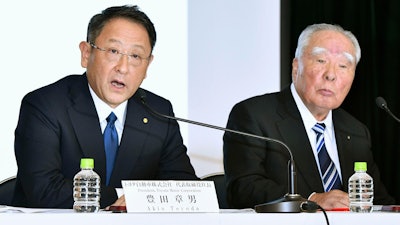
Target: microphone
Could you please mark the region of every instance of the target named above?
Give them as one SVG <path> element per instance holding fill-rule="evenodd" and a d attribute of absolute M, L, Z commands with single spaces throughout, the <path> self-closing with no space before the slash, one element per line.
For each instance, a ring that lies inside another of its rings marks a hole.
<path fill-rule="evenodd" d="M 379 96 L 379 97 L 376 98 L 376 103 L 378 107 L 384 110 L 393 118 L 398 122 L 400 122 L 400 119 L 395 116 L 390 110 L 387 106 L 387 104 L 384 98 Z"/>
<path fill-rule="evenodd" d="M 272 212 L 270 213 L 283 212 L 295 212 L 310 211 L 301 206 L 306 203 L 314 203 L 311 201 L 309 201 L 297 193 L 297 183 L 296 177 L 295 164 L 292 153 L 290 149 L 286 144 L 279 140 L 244 132 L 239 131 L 199 122 L 190 120 L 162 114 L 156 111 L 149 106 L 146 102 L 146 94 L 143 89 L 139 88 L 138 91 L 139 96 L 142 103 L 150 112 L 159 117 L 164 118 L 180 121 L 192 124 L 219 130 L 232 133 L 251 137 L 263 140 L 269 142 L 274 142 L 279 144 L 283 146 L 287 151 L 289 153 L 290 159 L 288 162 L 288 193 L 281 198 L 271 202 L 257 205 L 255 207 L 255 211 L 258 213 L 265 213 Z"/>

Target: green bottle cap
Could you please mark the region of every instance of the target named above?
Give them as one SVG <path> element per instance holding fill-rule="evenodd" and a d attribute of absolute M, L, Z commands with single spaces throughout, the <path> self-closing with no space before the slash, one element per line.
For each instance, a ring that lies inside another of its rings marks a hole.
<path fill-rule="evenodd" d="M 365 162 L 355 162 L 354 165 L 354 170 L 357 171 L 367 171 L 367 163 Z"/>
<path fill-rule="evenodd" d="M 82 158 L 80 162 L 80 168 L 89 168 L 93 169 L 94 167 L 94 159 L 92 158 Z"/>

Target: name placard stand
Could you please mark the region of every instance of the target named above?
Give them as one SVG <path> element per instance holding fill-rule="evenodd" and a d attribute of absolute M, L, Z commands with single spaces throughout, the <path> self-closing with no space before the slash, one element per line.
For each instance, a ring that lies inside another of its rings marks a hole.
<path fill-rule="evenodd" d="M 123 180 L 122 185 L 125 197 L 127 212 L 137 212 L 144 213 L 153 212 L 158 213 L 163 212 L 172 213 L 176 212 L 179 213 L 186 212 L 184 213 L 219 212 L 219 207 L 215 187 L 213 181 L 200 181 L 150 180 Z"/>

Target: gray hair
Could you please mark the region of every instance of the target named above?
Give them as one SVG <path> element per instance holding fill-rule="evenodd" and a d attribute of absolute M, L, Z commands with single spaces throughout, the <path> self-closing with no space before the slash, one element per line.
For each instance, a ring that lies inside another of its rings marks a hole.
<path fill-rule="evenodd" d="M 342 34 L 348 38 L 352 43 L 355 48 L 356 52 L 355 51 L 356 63 L 357 65 L 361 57 L 361 49 L 357 39 L 354 35 L 354 34 L 349 31 L 345 30 L 340 26 L 336 25 L 322 23 L 320 24 L 314 24 L 307 27 L 303 30 L 298 39 L 298 42 L 297 47 L 295 53 L 295 57 L 299 59 L 302 55 L 304 51 L 304 49 L 309 43 L 309 41 L 311 37 L 315 32 L 327 30 L 336 31 Z"/>

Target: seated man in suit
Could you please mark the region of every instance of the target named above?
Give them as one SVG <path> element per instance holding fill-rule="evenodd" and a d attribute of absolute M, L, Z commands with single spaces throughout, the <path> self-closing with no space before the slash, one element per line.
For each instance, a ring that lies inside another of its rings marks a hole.
<path fill-rule="evenodd" d="M 355 161 L 365 161 L 368 165 L 368 173 L 374 178 L 374 204 L 393 204 L 394 200 L 387 192 L 380 179 L 379 170 L 373 159 L 369 130 L 365 125 L 340 108 L 351 87 L 355 74 L 356 66 L 360 59 L 361 53 L 360 47 L 356 38 L 351 32 L 343 30 L 340 26 L 325 24 L 316 24 L 308 27 L 301 33 L 292 65 L 292 84 L 288 87 L 279 92 L 252 97 L 237 104 L 233 107 L 228 120 L 227 128 L 246 132 L 279 140 L 285 143 L 292 151 L 297 173 L 297 184 L 298 194 L 315 202 L 325 209 L 349 206 L 348 189 L 348 178 L 352 175 Z M 227 182 L 228 199 L 235 208 L 252 208 L 256 205 L 269 202 L 283 197 L 288 191 L 288 173 L 287 162 L 289 158 L 287 150 L 277 143 L 271 143 L 253 138 L 241 136 L 229 133 L 224 133 L 224 163 Z M 317 133 L 313 130 L 322 131 L 325 143 L 325 163 L 319 163 L 318 148 L 316 143 Z M 331 182 L 323 182 L 322 176 Z M 325 172 L 327 167 L 331 168 L 330 172 Z"/>
<path fill-rule="evenodd" d="M 170 180 L 194 180 L 198 179 L 192 166 L 182 139 L 177 121 L 157 118 L 143 107 L 138 92 L 139 87 L 146 76 L 146 72 L 153 59 L 152 51 L 156 41 L 156 32 L 152 22 L 137 6 L 120 6 L 108 8 L 91 18 L 87 32 L 87 40 L 80 43 L 81 64 L 87 71 L 81 75 L 70 75 L 54 83 L 27 94 L 22 100 L 19 119 L 15 132 L 15 152 L 18 168 L 17 181 L 13 203 L 16 206 L 50 208 L 73 208 L 73 177 L 80 169 L 80 159 L 85 157 L 94 158 L 95 170 L 101 177 L 101 209 L 112 205 L 125 206 L 124 195 L 118 199 L 115 188 L 121 188 L 121 180 L 147 180 L 151 179 Z M 116 155 L 110 157 L 106 156 L 103 133 L 107 125 L 107 118 L 112 112 L 116 117 L 115 125 L 118 143 Z M 160 112 L 172 116 L 173 110 L 170 101 L 145 90 L 147 103 Z"/>

